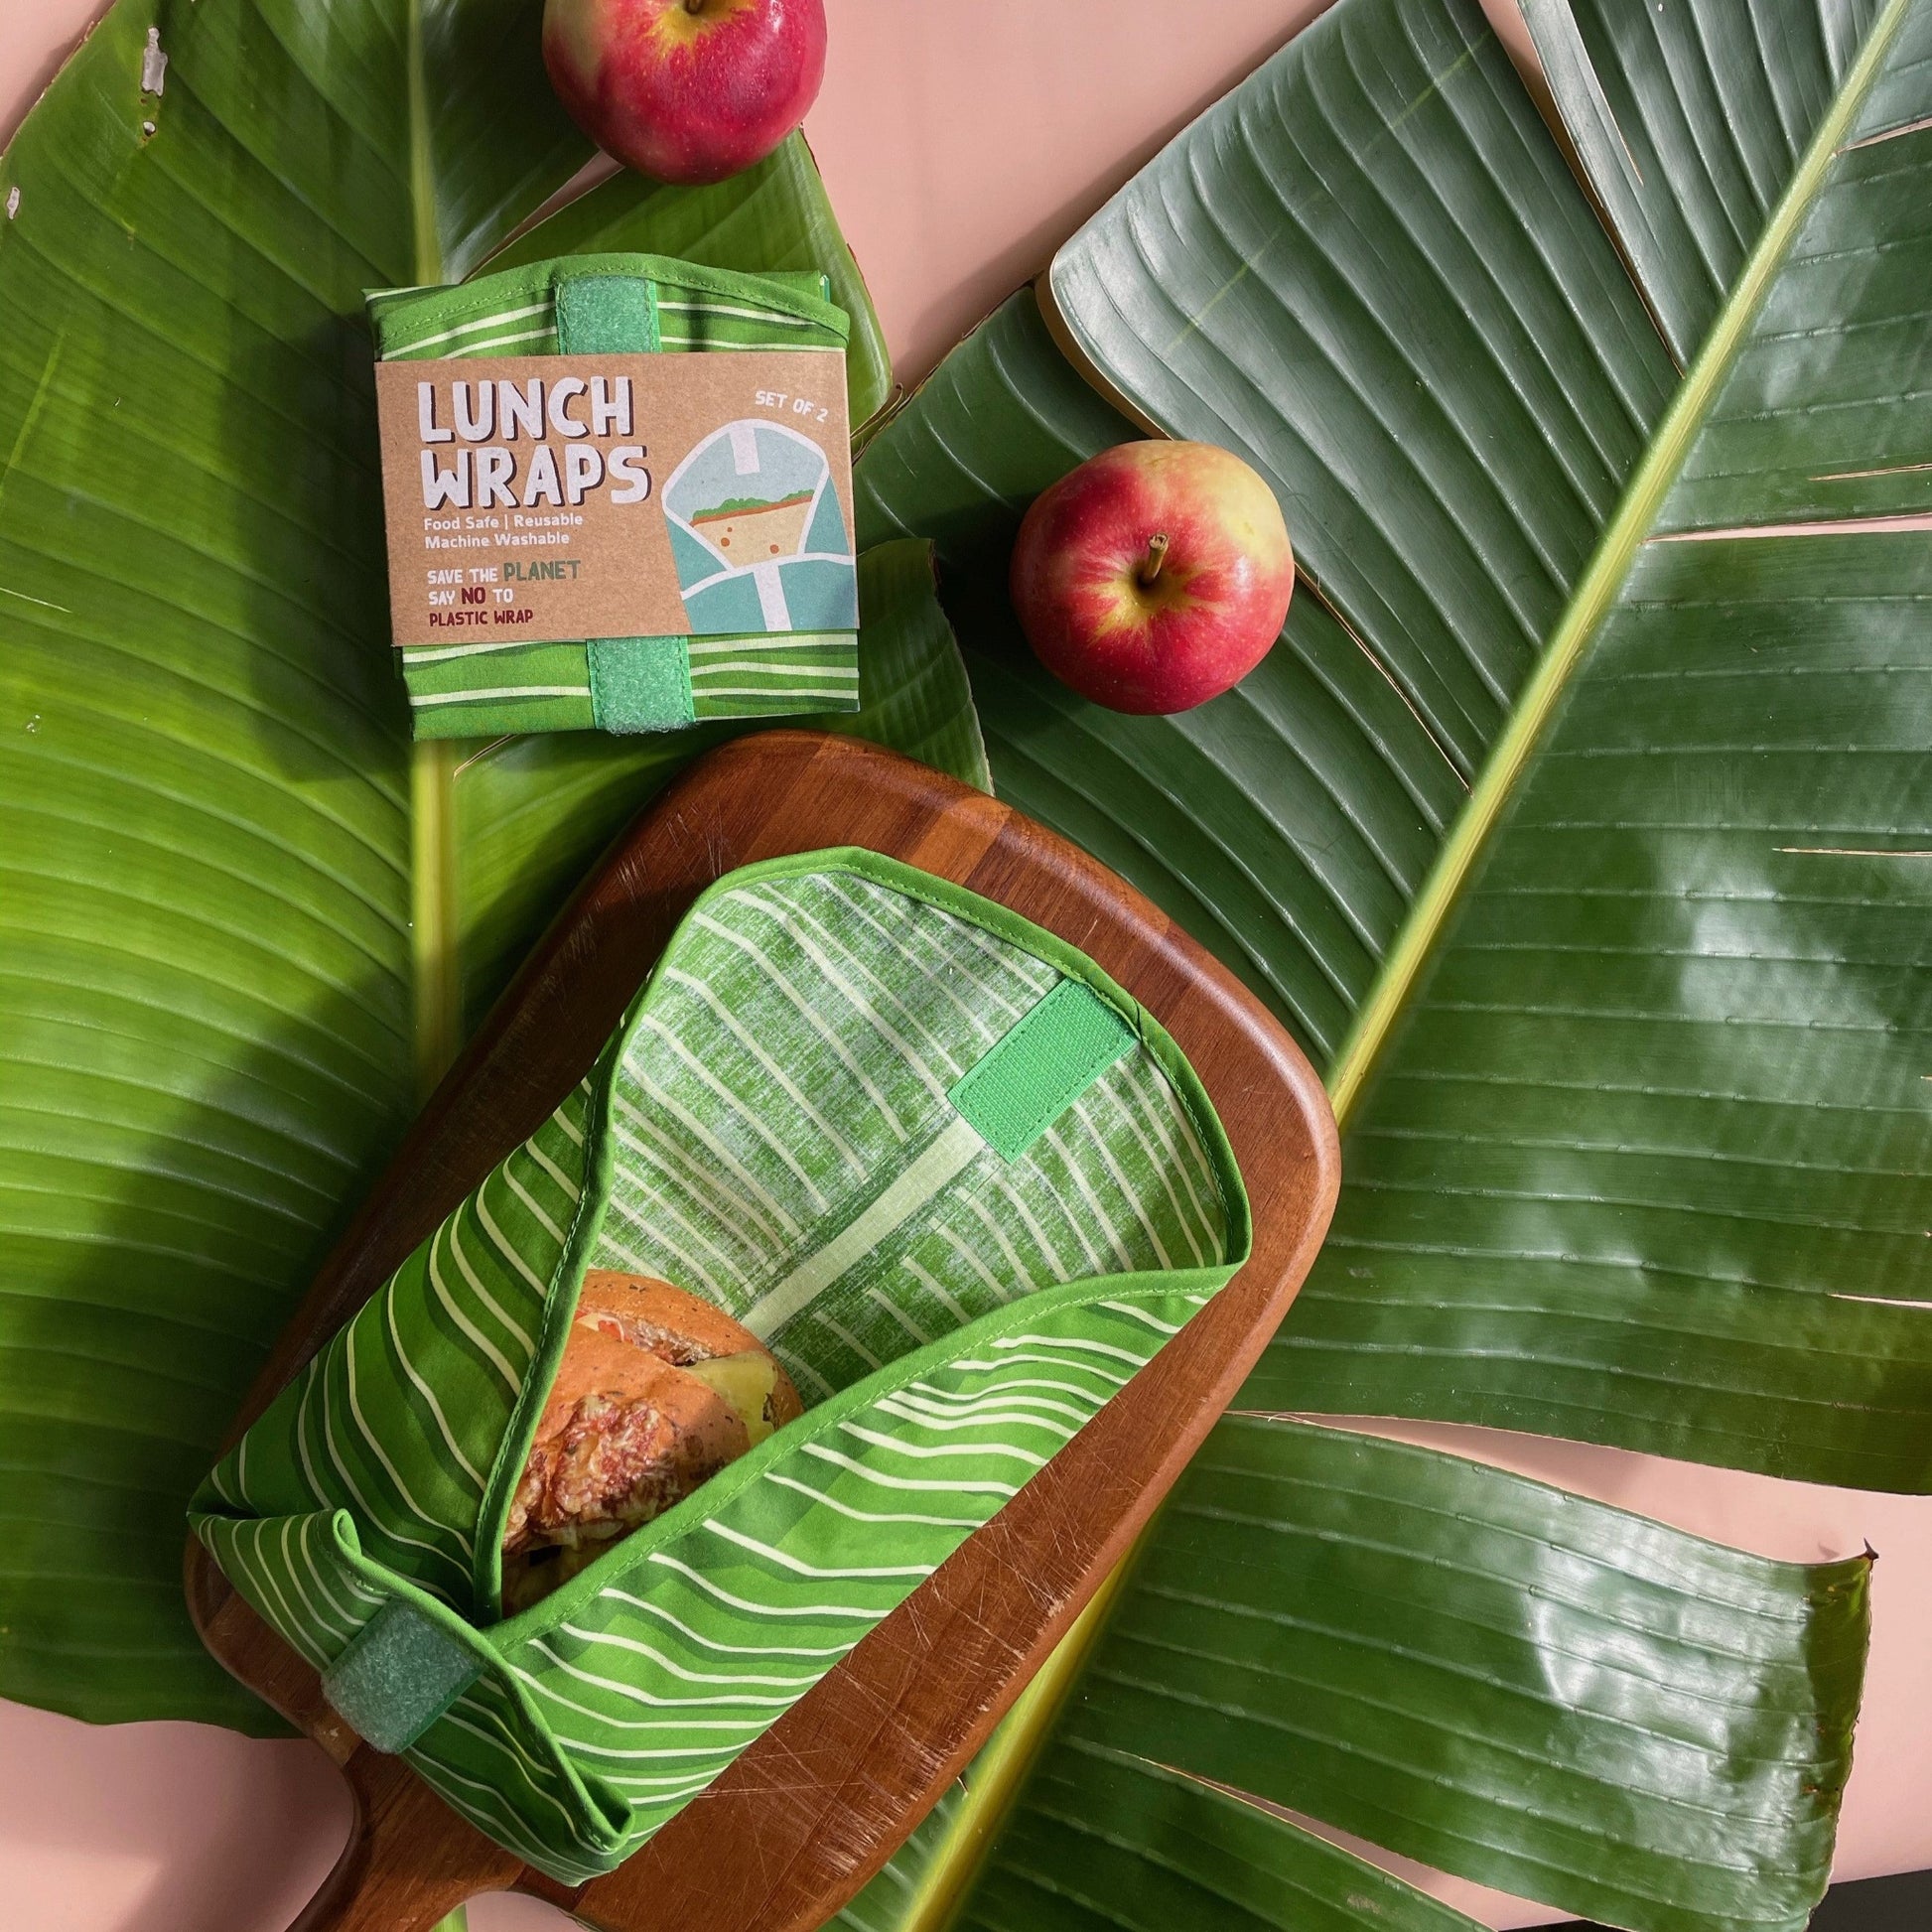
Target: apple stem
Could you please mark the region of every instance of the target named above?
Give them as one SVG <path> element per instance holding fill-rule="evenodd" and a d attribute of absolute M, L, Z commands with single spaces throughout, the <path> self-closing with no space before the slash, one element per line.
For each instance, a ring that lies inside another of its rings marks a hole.
<path fill-rule="evenodd" d="M 684 7 L 686 12 L 693 15 L 700 14 L 704 9 L 707 0 L 683 0 Z"/>
<path fill-rule="evenodd" d="M 1152 588 L 1161 576 L 1171 539 L 1167 532 L 1153 534 L 1150 540 L 1146 557 L 1137 573 L 1138 582 L 1144 588 Z"/>

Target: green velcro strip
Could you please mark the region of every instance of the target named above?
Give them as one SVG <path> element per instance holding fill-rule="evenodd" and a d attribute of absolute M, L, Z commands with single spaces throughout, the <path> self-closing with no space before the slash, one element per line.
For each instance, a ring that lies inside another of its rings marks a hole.
<path fill-rule="evenodd" d="M 330 1704 L 368 1744 L 381 1751 L 397 1754 L 415 1742 L 483 1672 L 479 1659 L 411 1605 L 392 1599 L 363 1628 L 322 1678 L 323 1691 Z"/>
<path fill-rule="evenodd" d="M 588 672 L 595 726 L 608 733 L 632 734 L 674 730 L 694 723 L 695 711 L 688 640 L 677 636 L 591 639 L 587 644 Z"/>
<path fill-rule="evenodd" d="M 660 346 L 659 317 L 655 282 L 643 277 L 620 275 L 559 276 L 554 287 L 555 324 L 560 353 L 657 352 Z"/>
<path fill-rule="evenodd" d="M 949 1097 L 961 1116 L 1007 1161 L 1017 1160 L 1081 1093 L 1135 1042 L 1136 1034 L 1116 1010 L 1081 982 L 1063 979 L 1035 1006 L 949 1090 Z"/>

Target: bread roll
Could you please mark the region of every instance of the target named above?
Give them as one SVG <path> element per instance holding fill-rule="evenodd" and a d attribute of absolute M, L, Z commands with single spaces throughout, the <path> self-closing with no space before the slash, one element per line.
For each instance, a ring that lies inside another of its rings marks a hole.
<path fill-rule="evenodd" d="M 509 1510 L 503 1545 L 505 1608 L 524 1608 L 588 1564 L 614 1540 L 669 1509 L 719 1469 L 802 1412 L 795 1389 L 777 1362 L 751 1332 L 703 1299 L 648 1277 L 596 1270 L 587 1275 L 563 1356 Z"/>

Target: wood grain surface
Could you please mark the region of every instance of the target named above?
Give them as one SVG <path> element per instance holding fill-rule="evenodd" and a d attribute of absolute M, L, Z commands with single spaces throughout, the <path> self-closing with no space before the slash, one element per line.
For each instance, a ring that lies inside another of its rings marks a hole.
<path fill-rule="evenodd" d="M 350 1844 L 298 1932 L 424 1932 L 463 1900 L 486 1890 L 528 1890 L 611 1932 L 810 1932 L 862 1886 L 952 1781 L 1138 1534 L 1240 1383 L 1299 1289 L 1325 1231 L 1340 1172 L 1333 1125 L 1316 1074 L 1257 999 L 1149 901 L 1082 852 L 1004 805 L 924 766 L 849 738 L 777 731 L 732 743 L 691 767 L 622 835 L 552 928 L 441 1085 L 319 1275 L 236 1419 L 231 1442 L 497 1161 L 542 1122 L 593 1060 L 692 899 L 721 875 L 753 861 L 841 845 L 869 846 L 1002 902 L 1088 953 L 1165 1024 L 1198 1072 L 1225 1125 L 1252 1200 L 1256 1244 L 1249 1264 L 1047 1466 L 714 1783 L 617 1871 L 573 1891 L 529 1869 L 447 1809 L 402 1763 L 363 1745 L 323 1701 L 317 1676 L 247 1606 L 192 1538 L 185 1563 L 189 1605 L 212 1654 L 331 1752 L 356 1796 Z"/>

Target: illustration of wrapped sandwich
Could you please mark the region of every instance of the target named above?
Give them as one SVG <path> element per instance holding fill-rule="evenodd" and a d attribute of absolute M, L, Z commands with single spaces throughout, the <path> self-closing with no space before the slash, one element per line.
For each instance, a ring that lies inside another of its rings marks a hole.
<path fill-rule="evenodd" d="M 815 442 L 786 425 L 759 418 L 732 421 L 706 438 L 678 465 L 664 485 L 663 502 L 685 608 L 694 633 L 849 631 L 857 626 L 856 573 L 852 549 L 826 456 Z"/>

